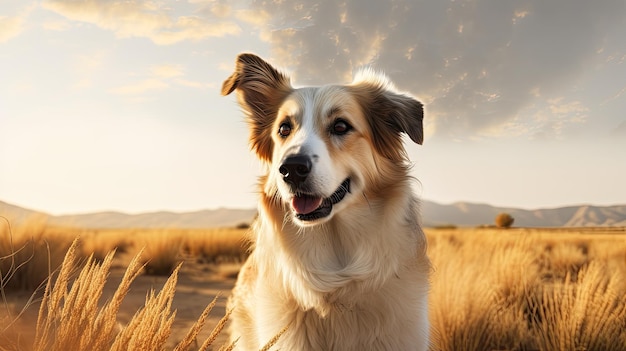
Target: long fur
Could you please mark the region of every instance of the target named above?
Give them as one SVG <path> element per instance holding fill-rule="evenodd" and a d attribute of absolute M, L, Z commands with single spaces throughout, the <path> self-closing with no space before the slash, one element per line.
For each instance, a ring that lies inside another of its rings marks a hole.
<path fill-rule="evenodd" d="M 237 340 L 237 350 L 258 350 L 283 329 L 288 328 L 272 349 L 289 350 L 427 350 L 429 341 L 427 299 L 430 264 L 426 254 L 426 241 L 420 225 L 418 201 L 412 192 L 408 161 L 400 133 L 406 133 L 415 143 L 422 144 L 423 105 L 410 96 L 398 93 L 386 77 L 370 70 L 359 73 L 351 84 L 295 89 L 290 85 L 288 77 L 254 54 L 243 54 L 238 57 L 235 71 L 224 83 L 222 93 L 226 95 L 236 90 L 250 126 L 250 144 L 267 168 L 260 180 L 259 215 L 252 228 L 253 251 L 241 270 L 229 302 L 233 310 L 230 334 L 232 340 Z M 296 153 L 311 155 L 314 161 L 312 173 L 307 177 L 307 185 L 322 196 L 330 196 L 344 178 L 351 180 L 350 193 L 333 207 L 330 216 L 309 223 L 297 219 L 289 201 L 294 195 L 278 169 L 285 158 Z M 338 120 L 347 121 L 354 129 L 340 136 L 328 132 Z M 286 137 L 277 135 L 280 124 L 289 123 L 293 131 Z"/>

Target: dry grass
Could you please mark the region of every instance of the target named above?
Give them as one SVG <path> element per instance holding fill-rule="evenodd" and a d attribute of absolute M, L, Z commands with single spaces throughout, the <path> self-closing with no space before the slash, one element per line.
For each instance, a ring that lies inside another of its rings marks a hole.
<path fill-rule="evenodd" d="M 168 276 L 172 274 L 176 268 L 183 260 L 181 253 L 182 245 L 182 237 L 180 233 L 175 231 L 161 230 L 147 230 L 136 233 L 133 237 L 135 250 L 143 250 L 144 254 L 142 256 L 145 261 L 145 270 L 147 274 L 151 275 Z"/>
<path fill-rule="evenodd" d="M 103 261 L 107 254 L 114 250 L 118 253 L 123 253 L 132 250 L 134 246 L 136 231 L 134 230 L 123 230 L 109 229 L 95 230 L 85 230 L 80 236 L 80 243 L 82 250 L 84 256 L 93 255 L 94 260 Z"/>
<path fill-rule="evenodd" d="M 186 253 L 206 263 L 212 263 L 217 264 L 221 263 L 242 262 L 247 258 L 248 252 L 248 246 L 246 241 L 247 229 L 218 228 L 210 231 L 202 230 L 189 230 L 183 236 L 183 247 Z"/>
<path fill-rule="evenodd" d="M 125 252 L 136 252 L 143 251 L 142 257 L 145 261 L 146 274 L 168 276 L 173 272 L 174 268 L 187 258 L 191 257 L 199 262 L 215 264 L 224 263 L 239 263 L 244 261 L 248 254 L 245 237 L 246 229 L 216 228 L 210 230 L 202 229 L 129 229 L 107 230 L 91 230 L 81 235 L 81 243 L 85 255 L 93 254 L 97 259 L 102 260 L 107 253 L 114 249 Z"/>
<path fill-rule="evenodd" d="M 609 232 L 572 230 L 482 229 L 451 229 L 427 230 L 429 253 L 434 267 L 430 300 L 430 317 L 433 333 L 432 350 L 599 350 L 626 349 L 626 231 L 616 229 Z M 245 259 L 247 252 L 244 244 L 245 230 L 119 230 L 80 232 L 82 245 L 71 247 L 54 281 L 49 281 L 41 304 L 36 338 L 33 345 L 20 340 L 9 343 L 0 326 L 0 350 L 19 349 L 51 350 L 72 349 L 106 350 L 115 349 L 163 349 L 176 315 L 171 309 L 180 262 L 190 260 L 214 264 Z M 31 224 L 31 229 L 13 228 L 13 242 L 1 252 L 3 294 L 11 294 L 8 278 L 20 280 L 14 288 L 24 285 L 23 281 L 42 280 L 40 273 L 49 271 L 48 246 L 18 259 L 21 237 L 36 238 L 35 242 L 61 241 L 61 249 L 68 250 L 68 236 L 39 224 Z M 141 273 L 144 265 L 160 261 L 161 273 L 171 275 L 160 292 L 148 294 L 145 306 L 124 326 L 118 325 L 116 316 L 133 280 Z M 135 253 L 144 248 L 142 258 L 137 255 L 127 268 L 125 277 L 110 301 L 98 303 L 111 265 L 112 254 L 104 254 L 113 248 Z M 209 305 L 174 350 L 208 349 L 228 318 L 228 312 L 212 334 L 201 344 L 194 343 L 213 305 Z M 37 269 L 24 271 L 19 262 L 32 262 L 39 254 L 46 257 Z M 80 270 L 85 253 L 95 253 Z M 225 350 L 232 349 L 232 345 L 224 345 Z"/>
<path fill-rule="evenodd" d="M 171 309 L 180 266 L 176 267 L 159 293 L 151 291 L 146 298 L 145 306 L 137 312 L 125 326 L 118 325 L 116 317 L 122 301 L 129 291 L 131 283 L 140 273 L 142 268 L 140 256 L 135 256 L 128 267 L 124 276 L 113 297 L 100 308 L 99 302 L 111 265 L 114 253 L 110 253 L 99 264 L 91 256 L 75 278 L 74 273 L 78 268 L 77 242 L 75 241 L 68 250 L 56 279 L 48 281 L 40 308 L 32 350 L 95 350 L 163 350 L 170 333 L 176 312 Z M 198 320 L 191 328 L 188 334 L 174 349 L 178 351 L 190 350 L 193 342 L 206 322 L 206 318 L 215 304 L 215 299 L 203 312 Z M 206 350 L 224 327 L 228 314 L 215 328 L 210 336 L 198 350 Z M 0 349 L 14 349 L 4 345 L 0 345 Z"/>
<path fill-rule="evenodd" d="M 432 350 L 606 350 L 626 347 L 626 258 L 626 233 L 609 235 L 543 230 L 481 230 L 429 231 L 429 251 L 435 271 L 432 279 L 431 302 L 431 321 L 434 333 Z"/>
<path fill-rule="evenodd" d="M 0 350 L 163 350 L 171 332 L 176 313 L 171 309 L 183 254 L 184 230 L 92 230 L 88 231 L 47 227 L 45 221 L 30 221 L 23 227 L 11 228 L 7 225 L 0 252 L 3 266 L 0 292 L 3 297 L 3 308 L 0 312 Z M 122 302 L 129 292 L 132 283 L 141 273 L 165 274 L 170 276 L 158 294 L 152 291 L 148 294 L 144 307 L 138 311 L 126 325 L 117 323 L 117 316 Z M 40 302 L 33 295 L 24 308 L 39 303 L 39 314 L 33 339 L 28 340 L 28 332 L 14 332 L 14 326 L 20 324 L 20 314 L 13 314 L 5 297 L 33 287 L 14 283 L 15 279 L 18 283 L 38 281 L 37 286 L 43 287 L 43 295 Z M 207 338 L 198 346 L 198 336 L 216 302 L 217 297 L 203 312 L 187 333 L 173 349 L 179 351 L 195 349 L 208 350 L 217 338 L 230 316 L 228 310 Z M 136 252 L 112 298 L 104 303 L 100 301 L 112 265 L 115 248 L 123 251 Z M 223 252 L 209 239 L 215 237 L 225 243 L 225 231 L 218 231 L 217 235 L 202 237 L 198 230 L 195 237 L 198 242 L 194 247 L 212 246 L 214 255 L 224 257 L 234 252 L 231 246 L 241 243 L 242 231 L 230 231 L 232 244 L 224 246 L 228 254 Z M 40 251 L 31 251 L 27 256 L 23 247 L 30 243 Z M 232 349 L 233 345 L 225 345 L 224 350 Z M 50 249 L 52 240 L 56 249 Z M 47 279 L 54 270 L 53 279 Z"/>
<path fill-rule="evenodd" d="M 72 241 L 82 231 L 75 229 L 61 230 L 47 226 L 46 217 L 36 217 L 18 226 L 13 227 L 8 219 L 0 216 L 0 292 L 11 290 L 24 290 L 32 292 L 41 287 L 51 272 L 60 265 L 66 252 Z"/>

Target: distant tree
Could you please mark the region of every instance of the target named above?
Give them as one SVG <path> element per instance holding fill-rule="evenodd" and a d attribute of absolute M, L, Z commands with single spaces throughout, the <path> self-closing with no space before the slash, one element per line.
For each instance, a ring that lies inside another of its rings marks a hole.
<path fill-rule="evenodd" d="M 514 221 L 514 219 L 510 214 L 506 213 L 499 213 L 496 217 L 495 219 L 495 223 L 498 228 L 507 228 L 511 227 Z"/>

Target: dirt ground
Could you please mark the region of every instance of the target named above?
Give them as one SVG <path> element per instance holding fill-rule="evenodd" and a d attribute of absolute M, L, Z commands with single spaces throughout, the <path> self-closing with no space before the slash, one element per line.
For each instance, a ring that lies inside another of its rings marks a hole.
<path fill-rule="evenodd" d="M 185 335 L 198 318 L 205 308 L 214 298 L 217 294 L 221 295 L 210 315 L 209 320 L 199 335 L 197 347 L 207 338 L 216 324 L 225 314 L 226 301 L 234 285 L 240 264 L 223 264 L 217 265 L 197 262 L 193 259 L 186 259 L 179 273 L 172 309 L 176 311 L 175 321 L 165 349 L 172 349 Z M 0 349 L 4 349 L 9 343 L 21 350 L 28 350 L 34 338 L 40 298 L 24 310 L 22 315 L 10 328 L 0 335 Z M 147 293 L 152 289 L 159 292 L 168 277 L 150 276 L 142 274 L 132 283 L 129 293 L 125 298 L 119 311 L 117 321 L 123 325 L 128 322 L 137 311 L 144 305 Z M 5 324 L 7 320 L 13 320 L 22 308 L 28 304 L 29 294 L 23 293 L 6 292 L 6 303 L 2 303 L 0 310 L 0 324 Z M 112 297 L 119 284 L 125 271 L 126 266 L 130 258 L 122 255 L 116 257 L 100 301 L 101 304 Z M 213 344 L 212 349 L 216 350 L 227 341 L 227 333 L 225 329 Z M 6 328 L 0 325 L 0 331 Z"/>

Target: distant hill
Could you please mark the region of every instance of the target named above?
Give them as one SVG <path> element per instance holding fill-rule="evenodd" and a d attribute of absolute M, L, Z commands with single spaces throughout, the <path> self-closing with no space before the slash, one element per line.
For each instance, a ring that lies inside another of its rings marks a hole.
<path fill-rule="evenodd" d="M 502 212 L 508 213 L 515 219 L 514 226 L 523 227 L 584 227 L 607 226 L 626 226 L 626 205 L 606 206 L 593 206 L 589 205 L 530 210 L 496 207 L 484 204 L 477 204 L 460 202 L 449 205 L 443 205 L 427 201 L 422 204 L 422 215 L 424 223 L 429 226 L 450 224 L 462 226 L 473 226 L 489 224 L 493 224 L 496 216 Z"/>
<path fill-rule="evenodd" d="M 208 210 L 180 213 L 166 211 L 137 214 L 129 214 L 118 212 L 102 212 L 82 214 L 55 216 L 19 207 L 0 201 L 0 216 L 6 217 L 16 223 L 35 217 L 40 218 L 46 218 L 49 224 L 63 226 L 71 226 L 85 228 L 199 228 L 232 227 L 245 223 L 250 224 L 256 214 L 256 209 L 228 209 L 222 208 L 214 210 Z"/>
<path fill-rule="evenodd" d="M 444 205 L 428 201 L 422 201 L 422 217 L 425 226 L 451 225 L 464 226 L 476 226 L 493 224 L 497 213 L 506 212 L 515 218 L 514 226 L 523 227 L 573 227 L 626 226 L 626 205 L 606 206 L 594 206 L 588 205 L 564 207 L 549 209 L 528 210 L 496 207 L 484 204 L 460 202 L 448 205 Z M 54 216 L 16 206 L 0 201 L 0 215 L 8 218 L 15 223 L 34 217 L 46 217 L 49 224 L 90 228 L 197 228 L 230 227 L 251 222 L 256 214 L 256 209 L 220 209 L 181 213 L 169 212 L 155 212 L 139 214 L 129 214 L 117 212 L 104 212 L 72 215 Z"/>
<path fill-rule="evenodd" d="M 44 213 L 33 210 L 28 209 L 13 205 L 0 201 L 0 215 L 8 219 L 13 223 L 17 223 L 21 222 L 25 220 L 36 218 L 46 218 L 50 216 Z M 4 225 L 1 221 L 0 225 Z"/>
<path fill-rule="evenodd" d="M 249 224 L 256 214 L 256 210 L 250 209 L 229 209 L 222 208 L 214 210 L 206 210 L 182 213 L 168 212 L 155 212 L 139 214 L 134 215 L 116 212 L 106 212 L 87 214 L 58 216 L 50 218 L 50 224 L 69 225 L 79 227 L 120 228 L 199 228 L 222 227 L 233 227 L 245 223 Z"/>

